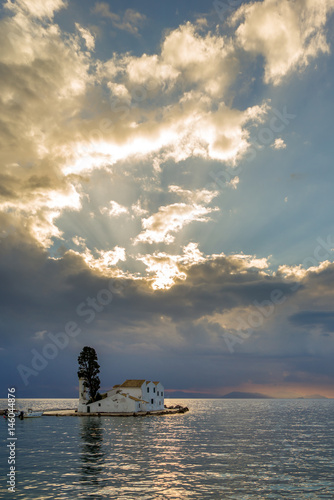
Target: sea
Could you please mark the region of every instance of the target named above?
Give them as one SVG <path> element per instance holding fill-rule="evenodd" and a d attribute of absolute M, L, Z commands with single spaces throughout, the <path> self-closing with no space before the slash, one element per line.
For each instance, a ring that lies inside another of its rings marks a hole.
<path fill-rule="evenodd" d="M 1 483 L 0 498 L 7 499 L 61 500 L 94 499 L 233 499 L 237 500 L 264 499 L 334 499 L 334 400 L 212 399 L 166 400 L 167 405 L 180 404 L 189 408 L 189 413 L 164 416 L 130 417 L 44 417 L 33 419 L 15 420 L 15 492 L 9 492 L 7 482 L 9 470 L 8 421 L 0 416 L 1 443 L 0 456 Z M 17 408 L 38 410 L 76 408 L 77 399 L 17 400 Z M 7 400 L 0 400 L 0 408 L 6 408 Z"/>

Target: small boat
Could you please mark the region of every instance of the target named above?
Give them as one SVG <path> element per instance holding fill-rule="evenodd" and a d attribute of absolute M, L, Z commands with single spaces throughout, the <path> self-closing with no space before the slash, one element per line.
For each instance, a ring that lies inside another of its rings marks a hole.
<path fill-rule="evenodd" d="M 25 411 L 23 414 L 23 418 L 30 418 L 41 417 L 43 415 L 43 411 L 33 411 L 32 409 L 28 409 L 26 413 Z"/>

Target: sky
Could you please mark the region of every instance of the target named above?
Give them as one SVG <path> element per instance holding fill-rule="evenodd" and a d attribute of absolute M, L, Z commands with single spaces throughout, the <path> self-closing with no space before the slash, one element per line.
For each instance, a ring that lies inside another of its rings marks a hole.
<path fill-rule="evenodd" d="M 333 151 L 332 126 L 334 110 L 334 0 L 192 1 L 168 1 L 6 0 L 0 7 L 0 140 L 1 144 L 0 201 L 0 379 L 4 398 L 8 387 L 15 387 L 17 397 L 77 397 L 77 358 L 84 345 L 95 347 L 101 367 L 101 390 L 130 378 L 161 380 L 168 394 L 180 393 L 218 397 L 233 391 L 259 392 L 276 397 L 305 397 L 316 394 L 334 398 L 334 301 Z"/>

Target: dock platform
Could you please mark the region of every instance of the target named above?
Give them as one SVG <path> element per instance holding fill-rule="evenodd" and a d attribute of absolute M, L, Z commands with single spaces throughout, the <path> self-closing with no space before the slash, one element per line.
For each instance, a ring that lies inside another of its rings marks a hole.
<path fill-rule="evenodd" d="M 189 411 L 188 407 L 175 406 L 177 407 L 166 408 L 162 410 L 158 410 L 137 412 L 93 412 L 87 413 L 79 412 L 75 409 L 53 410 L 47 410 L 43 411 L 43 416 L 49 417 L 51 416 L 62 417 L 66 416 L 73 417 L 88 417 L 92 416 L 99 417 L 137 417 L 156 416 L 160 416 L 181 414 L 185 413 Z M 4 415 L 4 410 L 0 410 L 0 414 Z"/>

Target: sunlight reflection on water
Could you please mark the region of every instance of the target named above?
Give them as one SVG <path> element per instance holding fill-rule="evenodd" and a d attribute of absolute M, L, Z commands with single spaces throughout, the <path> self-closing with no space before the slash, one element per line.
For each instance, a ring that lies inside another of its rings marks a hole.
<path fill-rule="evenodd" d="M 333 451 L 333 400 L 177 400 L 191 408 L 189 413 L 174 416 L 133 418 L 91 417 L 47 417 L 16 422 L 17 448 L 17 499 L 127 499 L 281 499 L 329 499 L 334 497 L 334 487 L 331 481 L 334 472 Z M 4 443 L 0 452 L 2 478 L 8 472 L 6 451 Z M 52 404 L 40 401 L 31 405 L 35 408 L 51 408 Z M 3 481 L 0 492 L 0 498 L 9 498 Z M 2 419 L 1 430 L 6 442 L 6 421 Z"/>

